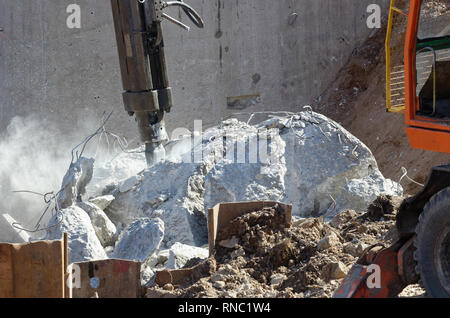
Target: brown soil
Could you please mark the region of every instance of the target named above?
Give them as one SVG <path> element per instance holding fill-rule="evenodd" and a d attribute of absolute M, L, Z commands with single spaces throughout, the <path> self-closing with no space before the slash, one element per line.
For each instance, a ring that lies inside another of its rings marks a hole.
<path fill-rule="evenodd" d="M 355 49 L 347 64 L 339 73 L 335 81 L 318 99 L 315 105 L 315 110 L 320 112 L 338 122 L 367 145 L 372 151 L 377 160 L 382 173 L 387 177 L 397 181 L 402 175 L 401 168 L 405 167 L 408 171 L 409 177 L 421 183 L 425 182 L 432 166 L 450 163 L 450 155 L 411 149 L 405 130 L 404 115 L 385 112 L 385 52 L 384 48 L 385 30 L 380 30 L 367 40 L 365 44 Z M 408 195 L 415 193 L 421 188 L 405 179 L 402 183 Z"/>
<path fill-rule="evenodd" d="M 179 285 L 154 286 L 148 290 L 147 297 L 154 298 L 178 297 L 183 298 L 273 298 L 277 297 L 302 298 L 319 298 L 330 297 L 350 268 L 366 248 L 377 243 L 391 244 L 396 238 L 394 222 L 398 204 L 401 200 L 390 197 L 380 197 L 371 207 L 369 213 L 364 214 L 349 210 L 338 214 L 328 225 L 319 219 L 307 219 L 294 222 L 286 227 L 285 216 L 277 207 L 247 214 L 232 221 L 219 235 L 215 258 L 212 258 L 197 266 L 199 273 L 195 269 L 192 275 Z M 407 296 L 424 293 L 418 288 L 408 292 Z"/>

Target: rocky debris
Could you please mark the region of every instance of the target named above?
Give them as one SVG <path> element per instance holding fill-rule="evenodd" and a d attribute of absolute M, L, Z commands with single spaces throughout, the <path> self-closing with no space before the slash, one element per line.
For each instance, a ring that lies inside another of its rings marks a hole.
<path fill-rule="evenodd" d="M 217 265 L 215 259 L 210 258 L 190 269 L 192 274 L 179 281 L 168 284 L 166 279 L 163 284 L 158 289 L 148 288 L 146 296 L 149 298 L 172 298 L 177 297 L 173 294 L 177 292 L 176 288 L 180 286 L 192 286 L 196 282 L 203 278 L 211 276 L 216 270 Z M 194 297 L 197 289 L 193 288 L 189 292 L 190 297 Z M 219 281 L 217 287 L 222 288 L 223 284 Z M 169 279 L 173 281 L 173 279 L 169 277 L 165 277 Z M 214 297 L 213 294 L 209 296 Z"/>
<path fill-rule="evenodd" d="M 326 265 L 324 270 L 325 272 L 324 276 L 329 282 L 329 280 L 333 280 L 342 279 L 346 277 L 348 273 L 348 268 L 343 263 L 339 261 L 335 261 L 330 263 Z"/>
<path fill-rule="evenodd" d="M 379 220 L 385 216 L 390 217 L 396 214 L 404 198 L 399 197 L 395 197 L 388 195 L 381 195 L 368 207 L 368 211 L 367 215 L 373 220 Z"/>
<path fill-rule="evenodd" d="M 185 136 L 168 144 L 166 161 L 133 175 L 122 173 L 124 179 L 118 181 L 115 175 L 121 166 L 141 166 L 144 156 L 133 154 L 124 154 L 115 160 L 114 166 L 97 167 L 93 174 L 111 182 L 101 190 L 96 186 L 98 194 L 108 194 L 117 197 L 104 211 L 119 229 L 127 227 L 137 218 L 148 217 L 159 217 L 165 222 L 165 234 L 162 247 L 166 249 L 178 242 L 192 246 L 201 246 L 207 243 L 206 210 L 221 202 L 267 200 L 292 203 L 294 214 L 301 217 L 320 216 L 333 209 L 335 213 L 351 208 L 364 211 L 378 194 L 402 195 L 402 187 L 383 177 L 371 152 L 365 145 L 338 124 L 322 115 L 312 112 L 302 112 L 288 116 L 272 118 L 257 125 L 249 125 L 236 119 L 224 121 L 221 125 L 207 130 L 199 137 Z M 334 208 L 333 197 L 338 205 Z M 267 154 L 262 150 L 267 148 Z"/>
<path fill-rule="evenodd" d="M 214 165 L 204 177 L 205 188 L 204 199 L 204 210 L 222 202 L 263 201 L 282 201 L 286 193 L 286 187 L 285 178 L 287 170 L 285 157 L 287 151 L 285 142 L 277 129 L 264 130 L 264 127 L 249 126 L 237 121 L 231 121 L 226 123 L 224 134 L 226 134 L 227 151 L 232 153 Z M 267 154 L 259 154 L 259 160 L 256 160 L 257 150 L 256 146 L 259 140 L 260 147 L 268 147 Z M 238 152 L 243 149 L 250 149 L 249 154 Z M 220 140 L 222 136 L 215 137 Z"/>
<path fill-rule="evenodd" d="M 150 266 L 147 266 L 143 264 L 141 267 L 141 285 L 144 286 L 148 286 L 148 287 L 154 284 L 155 274 L 155 273 Z"/>
<path fill-rule="evenodd" d="M 68 246 L 69 258 L 69 263 L 88 261 L 107 259 L 108 258 L 96 234 L 88 214 L 83 210 L 76 206 L 72 206 L 58 212 L 58 213 L 54 215 L 49 223 L 49 228 L 47 231 L 46 240 L 59 240 L 63 237 L 63 233 L 67 233 L 69 242 Z"/>
<path fill-rule="evenodd" d="M 130 226 L 123 231 L 115 248 L 114 253 L 114 257 L 119 259 L 139 261 L 143 262 L 159 249 L 159 248 L 164 236 L 164 222 L 160 219 L 141 218 L 132 223 Z"/>
<path fill-rule="evenodd" d="M 360 205 L 354 208 L 354 202 L 365 202 L 374 200 L 373 193 L 394 193 L 402 195 L 402 188 L 383 177 L 379 171 L 377 163 L 370 150 L 360 141 L 341 126 L 335 122 L 322 115 L 312 112 L 302 112 L 293 116 L 291 121 L 280 131 L 281 137 L 286 144 L 284 157 L 286 161 L 287 172 L 284 181 L 286 188 L 285 196 L 281 202 L 292 202 L 295 215 L 306 217 L 324 215 L 334 204 L 332 198 L 336 199 L 337 203 L 336 212 L 346 209 L 354 209 L 364 211 L 367 206 Z M 369 178 L 374 181 L 366 188 L 369 192 L 360 191 L 351 195 L 352 187 L 346 187 L 353 180 Z"/>
<path fill-rule="evenodd" d="M 8 214 L 0 214 L 0 243 L 10 243 L 14 244 L 27 243 L 30 241 L 30 237 L 28 233 L 13 226 L 17 222 Z"/>
<path fill-rule="evenodd" d="M 147 165 L 144 152 L 138 152 L 146 150 L 144 148 L 136 149 L 136 152 L 125 152 L 118 155 L 114 160 L 102 163 L 97 163 L 94 170 L 93 177 L 93 181 L 87 186 L 87 195 L 94 198 L 99 196 L 112 195 L 114 196 L 117 193 L 119 186 L 123 181 L 139 174 L 143 171 L 147 169 Z"/>
<path fill-rule="evenodd" d="M 72 242 L 74 259 L 82 261 L 108 257 L 142 261 L 143 280 L 150 284 L 156 271 L 167 268 L 196 267 L 208 255 L 206 249 L 198 249 L 207 243 L 207 209 L 221 202 L 267 200 L 292 203 L 295 216 L 294 226 L 287 228 L 276 215 L 277 209 L 256 212 L 236 221 L 223 238 L 218 239 L 217 272 L 234 272 L 238 277 L 226 273 L 210 284 L 225 292 L 232 282 L 239 287 L 224 297 L 245 295 L 286 296 L 292 295 L 315 296 L 320 292 L 310 292 L 309 286 L 331 286 L 361 252 L 362 247 L 377 239 L 394 239 L 395 233 L 390 226 L 393 220 L 387 214 L 374 225 L 366 222 L 367 217 L 355 212 L 349 214 L 346 209 L 354 207 L 363 212 L 378 194 L 400 195 L 402 190 L 400 186 L 382 176 L 369 149 L 337 123 L 315 112 L 303 112 L 283 117 L 275 116 L 257 125 L 251 125 L 231 118 L 199 135 L 185 136 L 168 144 L 166 160 L 145 170 L 145 155 L 124 153 L 108 164 L 93 169 L 94 160 L 82 158 L 72 165 L 63 180 L 63 190 L 58 196 L 58 204 L 68 208 L 58 213 L 73 221 L 62 223 L 76 239 Z M 308 218 L 332 214 L 336 215 L 329 226 L 322 219 Z M 93 243 L 83 255 L 76 248 Z M 82 202 L 82 195 L 93 198 L 88 202 Z M 386 227 L 382 234 L 379 230 L 380 224 Z M 92 178 L 96 184 L 87 185 Z M 102 244 L 106 250 L 97 251 Z M 85 224 L 90 215 L 91 224 Z M 79 207 L 87 211 L 83 215 Z M 240 282 L 239 275 L 246 276 Z M 274 287 L 269 291 L 266 286 Z"/>
<path fill-rule="evenodd" d="M 334 232 L 331 232 L 321 240 L 318 242 L 318 246 L 317 247 L 319 251 L 324 251 L 331 248 L 336 249 L 341 248 L 342 245 L 338 237 Z"/>
<path fill-rule="evenodd" d="M 114 246 L 115 244 L 117 232 L 116 226 L 112 223 L 104 212 L 96 205 L 92 203 L 88 202 L 80 202 L 76 205 L 81 208 L 86 212 L 87 212 L 90 218 L 96 234 L 101 243 L 103 247 Z"/>
<path fill-rule="evenodd" d="M 200 191 L 201 184 L 195 184 L 195 176 L 200 168 L 194 164 L 173 163 L 167 162 L 156 166 L 142 173 L 140 183 L 132 189 L 126 192 L 118 192 L 114 201 L 105 211 L 112 221 L 119 227 L 127 226 L 136 218 L 149 218 L 156 217 L 162 219 L 165 225 L 164 241 L 162 248 L 167 248 L 178 242 L 193 246 L 203 246 L 207 241 L 206 220 L 204 214 L 199 211 L 198 207 L 203 205 L 194 203 L 198 200 L 193 198 L 194 194 Z"/>
<path fill-rule="evenodd" d="M 339 229 L 345 224 L 352 219 L 353 219 L 358 216 L 358 213 L 356 211 L 352 210 L 344 210 L 333 217 L 333 219 L 328 224 L 337 229 Z"/>
<path fill-rule="evenodd" d="M 287 281 L 287 276 L 283 274 L 273 274 L 270 279 L 270 285 L 274 286 L 278 286 L 282 284 L 286 279 Z"/>
<path fill-rule="evenodd" d="M 209 250 L 206 248 L 199 248 L 179 243 L 175 243 L 170 249 L 160 251 L 151 255 L 151 256 L 146 259 L 142 266 L 142 277 L 143 285 L 151 285 L 154 281 L 156 272 L 167 269 L 173 269 L 192 268 L 203 262 L 209 255 Z"/>
<path fill-rule="evenodd" d="M 344 190 L 337 199 L 337 211 L 348 209 L 352 209 L 360 211 L 365 211 L 367 208 L 378 196 L 382 194 L 386 197 L 400 196 L 404 193 L 399 185 L 391 180 L 383 177 L 379 171 L 378 171 L 360 179 L 353 179 L 345 186 Z"/>
<path fill-rule="evenodd" d="M 176 243 L 170 248 L 169 253 L 169 257 L 167 263 L 166 268 L 171 269 L 179 269 L 184 267 L 188 261 L 193 260 L 191 259 L 203 260 L 209 257 L 209 250 L 205 248 L 200 248 L 186 245 L 180 243 Z"/>
<path fill-rule="evenodd" d="M 424 288 L 418 284 L 414 285 L 411 285 L 405 288 L 399 296 L 399 298 L 425 298 L 426 296 L 426 292 Z"/>
<path fill-rule="evenodd" d="M 358 258 L 362 256 L 364 252 L 369 246 L 361 242 L 360 242 L 353 240 L 355 241 L 349 242 L 348 242 L 343 246 L 344 252 L 348 254 Z"/>
<path fill-rule="evenodd" d="M 147 264 L 153 268 L 165 268 L 170 256 L 170 250 L 162 250 L 156 255 L 157 254 L 151 255 L 153 256 L 149 258 Z"/>
<path fill-rule="evenodd" d="M 295 221 L 289 228 L 284 225 L 284 215 L 275 207 L 250 213 L 233 220 L 218 235 L 218 241 L 229 241 L 231 236 L 238 240 L 238 244 L 218 244 L 214 258 L 207 259 L 216 261 L 216 265 L 211 274 L 202 278 L 186 277 L 187 283 L 173 284 L 174 290 L 168 290 L 156 284 L 149 288 L 147 296 L 151 298 L 184 297 L 254 298 L 295 297 L 302 298 L 331 297 L 334 291 L 367 246 L 377 243 L 391 244 L 381 238 L 396 225 L 393 220 L 372 221 L 368 214 L 348 210 L 334 217 L 334 227 L 318 218 L 311 218 Z"/>
<path fill-rule="evenodd" d="M 104 211 L 115 199 L 115 197 L 111 195 L 104 195 L 106 196 L 102 196 L 90 199 L 89 202 L 94 204 L 100 209 Z"/>
<path fill-rule="evenodd" d="M 71 164 L 69 169 L 63 179 L 61 190 L 57 197 L 57 201 L 59 209 L 64 209 L 70 207 L 78 201 L 82 201 L 82 195 L 84 195 L 86 191 L 86 187 L 91 180 L 93 175 L 94 163 L 94 159 L 89 159 L 82 157 L 75 162 Z"/>

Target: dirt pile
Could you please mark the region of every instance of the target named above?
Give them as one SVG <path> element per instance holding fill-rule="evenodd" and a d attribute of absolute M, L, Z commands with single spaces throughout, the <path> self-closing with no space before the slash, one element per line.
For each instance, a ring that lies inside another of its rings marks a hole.
<path fill-rule="evenodd" d="M 148 290 L 147 296 L 151 298 L 163 298 L 172 297 L 189 298 L 196 297 L 243 298 L 252 297 L 263 298 L 286 297 L 330 297 L 350 268 L 367 247 L 380 242 L 387 245 L 396 239 L 395 216 L 400 200 L 389 196 L 380 196 L 371 206 L 367 213 L 358 213 L 351 210 L 347 210 L 334 217 L 328 224 L 321 219 L 313 218 L 294 221 L 287 227 L 285 220 L 286 215 L 276 206 L 247 214 L 232 221 L 218 235 L 216 256 L 197 266 L 200 268 L 183 283 L 176 285 L 154 286 Z"/>

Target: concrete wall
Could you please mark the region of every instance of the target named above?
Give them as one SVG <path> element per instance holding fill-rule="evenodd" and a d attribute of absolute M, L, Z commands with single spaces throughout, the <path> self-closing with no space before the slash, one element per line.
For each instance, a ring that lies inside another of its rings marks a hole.
<path fill-rule="evenodd" d="M 204 17 L 206 28 L 202 30 L 193 28 L 189 33 L 169 23 L 165 24 L 165 38 L 170 81 L 174 90 L 175 106 L 168 118 L 169 128 L 180 127 L 192 128 L 194 119 L 202 119 L 205 127 L 215 124 L 222 118 L 234 112 L 250 112 L 268 110 L 301 110 L 303 105 L 308 104 L 326 88 L 357 45 L 361 44 L 371 31 L 366 25 L 368 3 L 377 3 L 386 8 L 388 0 L 188 0 Z M 33 114 L 51 119 L 69 135 L 86 122 L 98 123 L 103 113 L 116 110 L 110 125 L 114 130 L 133 138 L 138 134 L 134 122 L 123 110 L 121 99 L 122 88 L 109 0 L 0 0 L 0 26 L 5 30 L 0 39 L 0 130 L 4 129 L 12 117 Z M 66 7 L 73 2 L 82 7 L 82 28 L 73 30 L 66 27 Z M 230 108 L 226 98 L 245 95 L 261 95 L 247 105 L 244 100 Z M 169 14 L 180 18 L 179 9 L 171 8 Z M 292 14 L 297 12 L 298 18 L 293 22 Z M 188 23 L 187 18 L 180 16 L 183 22 Z"/>

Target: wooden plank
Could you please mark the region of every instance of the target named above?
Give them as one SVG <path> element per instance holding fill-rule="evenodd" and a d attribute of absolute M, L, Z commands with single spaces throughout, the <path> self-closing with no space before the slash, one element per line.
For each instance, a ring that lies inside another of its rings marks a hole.
<path fill-rule="evenodd" d="M 169 270 L 165 270 L 157 272 L 156 276 L 155 283 L 161 287 L 163 287 L 168 284 L 172 284 L 174 286 L 185 286 L 192 285 L 193 282 L 195 282 L 204 277 L 206 277 L 212 274 L 212 268 L 216 269 L 216 263 L 214 259 L 210 258 L 209 259 L 191 268 L 185 269 Z"/>
<path fill-rule="evenodd" d="M 72 291 L 73 298 L 91 298 L 95 297 L 102 298 L 140 298 L 142 294 L 140 275 L 141 267 L 141 262 L 110 259 L 99 261 L 76 263 L 74 265 L 79 267 L 81 276 L 80 288 L 73 288 Z"/>
<path fill-rule="evenodd" d="M 4 244 L 0 244 L 0 298 L 10 298 L 14 297 L 14 287 L 13 270 L 12 263 L 11 250 L 8 245 Z"/>
<path fill-rule="evenodd" d="M 292 218 L 292 205 L 288 205 L 277 202 L 267 201 L 259 201 L 257 202 L 249 202 L 227 203 L 222 203 L 217 205 L 208 211 L 208 230 L 209 250 L 210 256 L 213 256 L 215 250 L 217 235 L 223 227 L 229 224 L 229 222 L 242 215 L 252 212 L 261 210 L 266 207 L 272 207 L 278 204 L 288 213 L 287 223 L 290 223 Z"/>
<path fill-rule="evenodd" d="M 35 243 L 19 244 L 0 244 L 0 296 L 11 298 L 63 298 L 65 286 L 64 273 L 64 246 L 63 241 L 44 241 Z"/>

